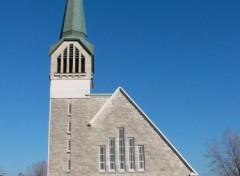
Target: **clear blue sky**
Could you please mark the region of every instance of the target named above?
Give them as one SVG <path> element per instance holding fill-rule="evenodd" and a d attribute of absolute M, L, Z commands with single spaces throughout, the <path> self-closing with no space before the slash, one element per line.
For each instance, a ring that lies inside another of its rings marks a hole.
<path fill-rule="evenodd" d="M 239 131 L 240 116 L 240 0 L 85 0 L 85 13 L 87 22 L 88 40 L 95 45 L 95 93 L 111 93 L 119 86 L 123 87 L 136 102 L 148 115 L 188 161 L 197 171 L 202 176 L 208 173 L 207 162 L 203 156 L 206 151 L 206 143 L 213 138 L 220 138 L 223 131 L 228 127 Z M 0 169 L 7 171 L 9 176 L 15 176 L 18 172 L 23 171 L 34 162 L 47 159 L 49 95 L 49 60 L 48 52 L 51 45 L 58 41 L 64 10 L 65 0 L 24 0 L 18 1 L 0 0 L 1 67 L 0 72 L 1 77 L 0 96 L 0 137 L 1 141 L 0 154 Z"/>

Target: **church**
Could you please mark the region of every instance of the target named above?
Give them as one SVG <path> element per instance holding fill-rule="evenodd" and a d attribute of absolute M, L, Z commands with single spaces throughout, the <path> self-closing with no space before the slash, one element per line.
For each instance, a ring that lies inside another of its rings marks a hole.
<path fill-rule="evenodd" d="M 93 86 L 94 60 L 94 47 L 87 39 L 83 0 L 67 0 L 60 37 L 60 40 L 50 48 L 50 95 L 49 130 L 48 169 L 48 176 L 97 176 L 101 175 L 124 176 L 197 176 L 197 173 L 152 121 L 125 91 L 120 87 L 110 94 L 95 94 L 91 93 Z"/>

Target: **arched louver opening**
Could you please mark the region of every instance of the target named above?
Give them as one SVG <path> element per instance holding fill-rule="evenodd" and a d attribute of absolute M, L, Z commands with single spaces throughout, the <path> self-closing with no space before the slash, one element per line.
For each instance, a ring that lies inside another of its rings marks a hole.
<path fill-rule="evenodd" d="M 79 51 L 76 47 L 75 50 L 75 73 L 79 73 Z"/>
<path fill-rule="evenodd" d="M 67 47 L 64 51 L 64 52 L 63 61 L 64 59 L 63 68 L 63 73 L 67 73 Z"/>
<path fill-rule="evenodd" d="M 69 73 L 73 73 L 73 44 L 70 44 L 69 51 Z"/>
<path fill-rule="evenodd" d="M 57 59 L 57 73 L 61 73 L 61 55 L 59 55 Z"/>
<path fill-rule="evenodd" d="M 56 64 L 56 73 L 77 73 L 86 73 L 86 59 L 85 57 L 76 46 L 74 48 L 74 44 L 69 44 L 69 46 L 65 48 L 61 54 L 57 57 Z"/>
<path fill-rule="evenodd" d="M 81 57 L 81 73 L 85 73 L 85 58 L 82 54 Z"/>

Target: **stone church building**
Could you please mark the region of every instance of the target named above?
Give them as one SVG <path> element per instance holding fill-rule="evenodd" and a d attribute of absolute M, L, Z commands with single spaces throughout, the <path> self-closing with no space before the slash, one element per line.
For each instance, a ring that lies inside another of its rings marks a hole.
<path fill-rule="evenodd" d="M 92 94 L 94 66 L 94 48 L 92 44 L 87 41 L 86 29 L 84 13 L 83 0 L 67 0 L 59 42 L 53 45 L 50 50 L 51 61 L 50 80 L 50 104 L 49 139 L 48 176 L 102 176 L 106 175 L 117 176 L 197 176 L 196 172 L 151 120 L 120 86 L 113 94 Z"/>

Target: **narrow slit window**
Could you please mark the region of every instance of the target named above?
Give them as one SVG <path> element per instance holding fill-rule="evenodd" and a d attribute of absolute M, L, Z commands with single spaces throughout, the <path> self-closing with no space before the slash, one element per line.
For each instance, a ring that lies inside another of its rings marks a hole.
<path fill-rule="evenodd" d="M 79 73 L 79 51 L 76 47 L 75 50 L 75 73 Z"/>
<path fill-rule="evenodd" d="M 115 139 L 114 138 L 110 138 L 109 141 L 109 160 L 110 158 L 109 162 L 110 160 L 109 167 L 110 172 L 111 171 L 115 171 Z"/>
<path fill-rule="evenodd" d="M 68 115 L 71 115 L 72 111 L 72 105 L 70 104 L 68 104 Z"/>
<path fill-rule="evenodd" d="M 82 54 L 81 57 L 81 73 L 85 73 L 85 58 Z"/>
<path fill-rule="evenodd" d="M 64 51 L 63 56 L 63 63 L 64 61 L 63 66 L 63 73 L 67 73 L 67 47 Z"/>
<path fill-rule="evenodd" d="M 144 171 L 145 169 L 145 161 L 144 150 L 144 146 L 138 146 L 139 154 L 139 169 L 140 171 Z"/>
<path fill-rule="evenodd" d="M 68 152 L 72 151 L 71 150 L 71 140 L 68 140 L 68 147 L 67 145 L 68 149 Z"/>
<path fill-rule="evenodd" d="M 119 128 L 119 167 L 120 171 L 121 171 L 125 170 L 125 143 L 124 132 L 124 128 Z"/>
<path fill-rule="evenodd" d="M 99 171 L 101 172 L 105 172 L 106 164 L 106 155 L 105 146 L 100 146 L 99 151 Z"/>
<path fill-rule="evenodd" d="M 71 122 L 69 122 L 68 125 L 68 133 L 71 133 Z"/>
<path fill-rule="evenodd" d="M 70 44 L 69 51 L 69 73 L 73 73 L 73 44 Z"/>
<path fill-rule="evenodd" d="M 59 55 L 57 59 L 57 73 L 61 73 L 61 55 Z"/>
<path fill-rule="evenodd" d="M 67 169 L 69 173 L 71 170 L 71 160 L 69 158 L 67 165 Z"/>
<path fill-rule="evenodd" d="M 130 171 L 134 171 L 135 169 L 135 153 L 134 146 L 135 146 L 134 142 L 134 138 L 129 138 L 129 169 Z"/>

